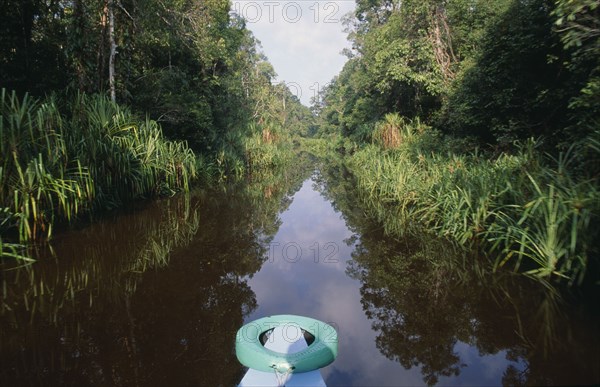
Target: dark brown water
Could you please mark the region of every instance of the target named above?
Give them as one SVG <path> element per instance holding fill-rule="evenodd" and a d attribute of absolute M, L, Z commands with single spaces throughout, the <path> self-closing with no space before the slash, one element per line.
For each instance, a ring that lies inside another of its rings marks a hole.
<path fill-rule="evenodd" d="M 245 371 L 233 354 L 236 330 L 246 322 L 271 314 L 301 314 L 329 322 L 339 329 L 339 357 L 321 372 L 329 386 L 440 385 L 560 384 L 600 384 L 599 318 L 593 307 L 567 306 L 532 282 L 508 275 L 489 276 L 482 265 L 440 241 L 423 238 L 396 240 L 384 237 L 380 227 L 365 217 L 352 190 L 352 183 L 336 170 L 310 175 L 310 170 L 263 181 L 156 201 L 57 236 L 50 249 L 39 251 L 39 262 L 26 268 L 2 271 L 0 322 L 0 385 L 141 385 L 184 385 L 235 386 Z"/>

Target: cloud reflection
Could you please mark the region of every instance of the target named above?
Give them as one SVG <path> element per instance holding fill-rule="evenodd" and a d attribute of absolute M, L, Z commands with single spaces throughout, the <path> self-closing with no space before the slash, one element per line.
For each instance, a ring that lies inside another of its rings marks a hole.
<path fill-rule="evenodd" d="M 313 189 L 313 180 L 307 180 L 296 194 L 290 208 L 281 215 L 282 224 L 271 245 L 271 253 L 261 270 L 248 281 L 255 294 L 259 305 L 248 321 L 272 314 L 295 314 L 304 315 L 335 324 L 338 330 L 339 344 L 339 358 L 331 365 L 321 370 L 328 385 L 415 385 L 422 384 L 419 367 L 407 371 L 400 365 L 384 357 L 376 347 L 375 342 L 376 335 L 362 309 L 359 282 L 346 276 L 346 267 L 354 247 L 343 242 L 353 235 L 339 214 L 335 212 L 331 204 Z M 295 247 L 288 247 L 288 257 L 284 255 L 285 246 L 300 246 L 302 254 L 297 258 Z M 333 251 L 332 242 L 338 247 L 336 254 L 330 255 Z M 317 245 L 320 253 L 315 256 Z M 329 243 L 329 249 L 323 248 Z"/>

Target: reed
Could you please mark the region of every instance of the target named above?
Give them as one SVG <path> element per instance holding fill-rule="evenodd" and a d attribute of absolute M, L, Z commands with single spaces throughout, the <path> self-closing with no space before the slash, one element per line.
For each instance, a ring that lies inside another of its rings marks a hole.
<path fill-rule="evenodd" d="M 508 207 L 488 231 L 486 235 L 489 241 L 493 243 L 492 248 L 499 251 L 500 256 L 496 261 L 496 267 L 502 267 L 511 261 L 518 270 L 523 264 L 525 274 L 536 278 L 545 279 L 553 276 L 563 278 L 570 284 L 582 282 L 594 252 L 593 248 L 597 233 L 595 224 L 600 207 L 600 194 L 597 181 L 591 180 L 575 181 L 566 168 L 570 159 L 560 159 L 555 169 L 545 168 L 542 174 L 534 175 L 527 172 L 528 184 L 525 188 L 530 192 L 527 199 Z"/>
<path fill-rule="evenodd" d="M 72 126 L 85 129 L 71 139 L 76 150 L 76 156 L 82 159 L 93 168 L 92 175 L 96 177 L 98 186 L 103 190 L 97 194 L 105 198 L 100 204 L 119 205 L 122 201 L 146 195 L 169 194 L 175 189 L 188 189 L 188 182 L 195 177 L 196 165 L 195 156 L 185 143 L 168 141 L 164 139 L 161 128 L 156 122 L 148 119 L 138 120 L 129 110 L 118 105 L 103 97 L 81 95 L 76 100 L 72 108 L 73 114 Z M 83 135 L 84 141 L 79 141 Z"/>
<path fill-rule="evenodd" d="M 272 136 L 267 139 L 264 138 L 263 132 L 259 132 L 251 127 L 251 131 L 255 133 L 245 140 L 245 151 L 246 167 L 249 175 L 254 175 L 266 173 L 272 170 L 283 167 L 289 163 L 293 156 L 290 145 L 290 141 L 283 141 L 280 136 L 276 137 Z"/>
<path fill-rule="evenodd" d="M 450 239 L 464 246 L 480 248 L 495 258 L 495 269 L 509 266 L 541 281 L 564 280 L 571 284 L 579 284 L 583 281 L 590 259 L 597 259 L 593 241 L 598 234 L 596 225 L 600 202 L 597 176 L 586 177 L 577 172 L 576 157 L 582 152 L 571 150 L 556 159 L 539 154 L 534 141 L 525 142 L 514 155 L 502 154 L 494 158 L 484 157 L 476 151 L 471 153 L 455 153 L 450 145 L 444 145 L 439 134 L 417 122 L 405 122 L 400 133 L 401 142 L 394 148 L 383 142 L 365 146 L 349 158 L 348 165 L 356 176 L 359 190 L 372 215 L 382 222 L 387 233 L 395 235 L 416 234 L 425 231 Z M 593 153 L 597 141 L 590 139 L 585 148 Z"/>
<path fill-rule="evenodd" d="M 24 253 L 25 246 L 20 244 L 10 243 L 4 243 L 0 237 L 0 258 L 9 258 L 25 262 L 32 262 L 33 260 Z"/>
<path fill-rule="evenodd" d="M 373 141 L 381 146 L 385 149 L 394 149 L 399 147 L 402 141 L 401 131 L 405 125 L 404 118 L 396 113 L 390 113 L 385 116 L 383 121 L 377 124 L 373 133 Z"/>
<path fill-rule="evenodd" d="M 21 242 L 51 238 L 53 225 L 59 222 L 71 222 L 81 214 L 117 206 L 125 201 L 144 196 L 171 194 L 177 190 L 189 190 L 189 181 L 196 177 L 196 157 L 185 143 L 164 140 L 160 126 L 154 121 L 138 119 L 127 109 L 112 102 L 105 96 L 80 94 L 61 108 L 53 96 L 41 101 L 25 96 L 21 99 L 3 89 L 0 93 L 0 149 L 2 156 L 0 167 L 0 208 L 7 209 L 3 218 L 13 220 L 1 222 L 0 233 L 16 228 Z"/>

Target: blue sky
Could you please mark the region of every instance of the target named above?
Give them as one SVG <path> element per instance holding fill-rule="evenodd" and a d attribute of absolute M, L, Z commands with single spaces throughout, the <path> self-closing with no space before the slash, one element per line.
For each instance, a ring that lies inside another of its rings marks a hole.
<path fill-rule="evenodd" d="M 302 103 L 308 106 L 313 95 L 340 72 L 347 58 L 340 54 L 342 49 L 350 46 L 343 31 L 342 17 L 355 9 L 354 0 L 331 1 L 303 0 L 289 1 L 272 1 L 234 0 L 231 8 L 247 20 L 247 26 L 261 43 L 263 51 L 278 74 L 277 81 L 285 81 L 291 91 L 299 97 Z"/>

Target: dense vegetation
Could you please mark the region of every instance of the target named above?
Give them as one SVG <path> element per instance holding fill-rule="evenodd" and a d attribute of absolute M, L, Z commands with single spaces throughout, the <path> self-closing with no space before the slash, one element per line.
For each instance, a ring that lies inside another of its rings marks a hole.
<path fill-rule="evenodd" d="M 203 180 L 224 179 L 275 167 L 287 158 L 284 147 L 291 132 L 308 132 L 312 115 L 284 85 L 274 83 L 276 75 L 242 18 L 230 12 L 229 0 L 192 1 L 66 0 L 7 0 L 0 5 L 0 152 L 0 231 L 5 237 L 17 233 L 21 242 L 50 237 L 53 223 L 69 221 L 79 214 L 116 206 L 129 199 L 167 194 L 187 187 L 195 176 Z M 7 255 L 18 256 L 17 246 L 6 242 L 1 250 Z"/>
<path fill-rule="evenodd" d="M 384 1 L 358 0 L 355 18 L 348 19 L 348 30 L 353 49 L 343 70 L 321 94 L 313 109 L 318 113 L 320 137 L 342 137 L 337 149 L 346 155 L 349 168 L 357 176 L 359 188 L 372 214 L 383 222 L 391 235 L 430 231 L 468 247 L 480 249 L 495 258 L 496 267 L 511 266 L 543 281 L 561 279 L 571 284 L 598 280 L 598 238 L 600 129 L 600 11 L 596 0 L 514 0 L 488 1 L 468 0 Z"/>
<path fill-rule="evenodd" d="M 270 85 L 276 73 L 259 50 L 259 45 L 245 25 L 244 20 L 230 12 L 229 0 L 192 1 L 164 0 L 135 1 L 121 0 L 62 1 L 58 0 L 10 0 L 3 3 L 0 15 L 1 34 L 0 45 L 0 84 L 9 90 L 16 90 L 19 95 L 29 92 L 35 96 L 43 96 L 52 91 L 68 89 L 88 93 L 107 92 L 113 101 L 130 105 L 134 111 L 149 115 L 161 125 L 169 137 L 186 140 L 194 150 L 216 153 L 222 148 L 227 152 L 240 151 L 240 136 L 248 135 L 249 123 L 269 121 L 269 125 L 281 124 L 285 120 L 293 123 L 292 110 L 302 115 L 301 109 L 285 87 Z M 225 156 L 242 156 L 234 153 Z"/>
<path fill-rule="evenodd" d="M 337 150 L 344 154 L 368 209 L 395 236 L 427 230 L 492 256 L 496 267 L 512 267 L 546 282 L 558 278 L 572 285 L 598 279 L 598 229 L 600 157 L 600 10 L 595 0 L 427 0 L 423 1 L 357 0 L 356 14 L 346 20 L 352 49 L 344 69 L 321 93 L 311 109 L 303 106 L 284 84 L 275 84 L 276 75 L 242 18 L 231 12 L 228 0 L 188 1 L 74 0 L 6 0 L 0 7 L 0 74 L 1 100 L 0 232 L 22 242 L 49 237 L 54 223 L 68 221 L 81 214 L 112 207 L 134 198 L 168 194 L 187 187 L 194 177 L 207 181 L 245 175 L 253 178 L 290 160 L 292 146 L 311 144 L 297 135 L 337 139 Z M 4 243 L 1 249 L 5 255 L 18 256 L 18 244 Z"/>
<path fill-rule="evenodd" d="M 63 240 L 49 248 L 40 248 L 38 263 L 10 270 L 0 270 L 0 340 L 2 347 L 0 354 L 0 385 L 19 385 L 41 380 L 48 384 L 106 385 L 117 381 L 123 384 L 183 385 L 199 381 L 203 385 L 233 385 L 239 381 L 245 371 L 231 350 L 237 330 L 257 308 L 257 297 L 248 280 L 259 270 L 267 258 L 270 243 L 281 226 L 279 214 L 290 206 L 293 196 L 312 172 L 310 161 L 299 160 L 294 165 L 278 169 L 267 177 L 250 181 L 229 181 L 216 187 L 196 187 L 188 193 L 141 203 L 63 235 Z M 212 354 L 198 367 L 198 357 Z M 31 325 L 43 327 L 30 336 Z M 74 350 L 78 353 L 76 364 L 71 362 Z"/>
<path fill-rule="evenodd" d="M 26 97 L 21 101 L 13 92 L 10 96 L 3 89 L 0 98 L 0 110 L 2 117 L 0 124 L 2 163 L 0 167 L 0 205 L 3 209 L 3 227 L 18 229 L 21 241 L 50 237 L 54 220 L 70 220 L 83 211 L 117 206 L 124 201 L 146 195 L 157 195 L 177 189 L 188 189 L 188 183 L 196 174 L 195 154 L 182 143 L 165 140 L 157 123 L 152 120 L 138 120 L 129 111 L 104 97 L 80 95 L 66 108 L 70 113 L 65 117 L 52 97 L 41 103 Z"/>
<path fill-rule="evenodd" d="M 573 297 L 559 297 L 555 287 L 547 288 L 509 271 L 491 272 L 488 259 L 475 251 L 466 251 L 451 241 L 424 233 L 406 233 L 401 236 L 387 229 L 397 222 L 393 210 L 383 220 L 365 209 L 363 193 L 356 189 L 358 177 L 349 172 L 344 158 L 331 153 L 319 166 L 320 172 L 317 176 L 317 187 L 341 214 L 350 230 L 361 238 L 351 239 L 355 245 L 346 273 L 361 283 L 360 292 L 363 309 L 377 335 L 375 342 L 383 355 L 407 369 L 419 369 L 425 384 L 450 384 L 448 377 L 464 376 L 469 372 L 468 357 L 456 347 L 464 343 L 477 347 L 479 354 L 497 355 L 507 351 L 510 361 L 502 373 L 502 383 L 506 385 L 555 384 L 585 383 L 599 378 L 593 367 L 594 339 L 580 328 L 570 329 L 567 321 L 589 321 L 582 312 L 581 304 L 594 311 L 597 300 L 573 302 Z M 590 321 L 591 330 L 596 331 L 597 321 Z M 578 369 L 568 376 L 567 369 Z M 563 340 L 566 335 L 577 341 Z M 528 364 L 523 369 L 518 364 Z"/>

